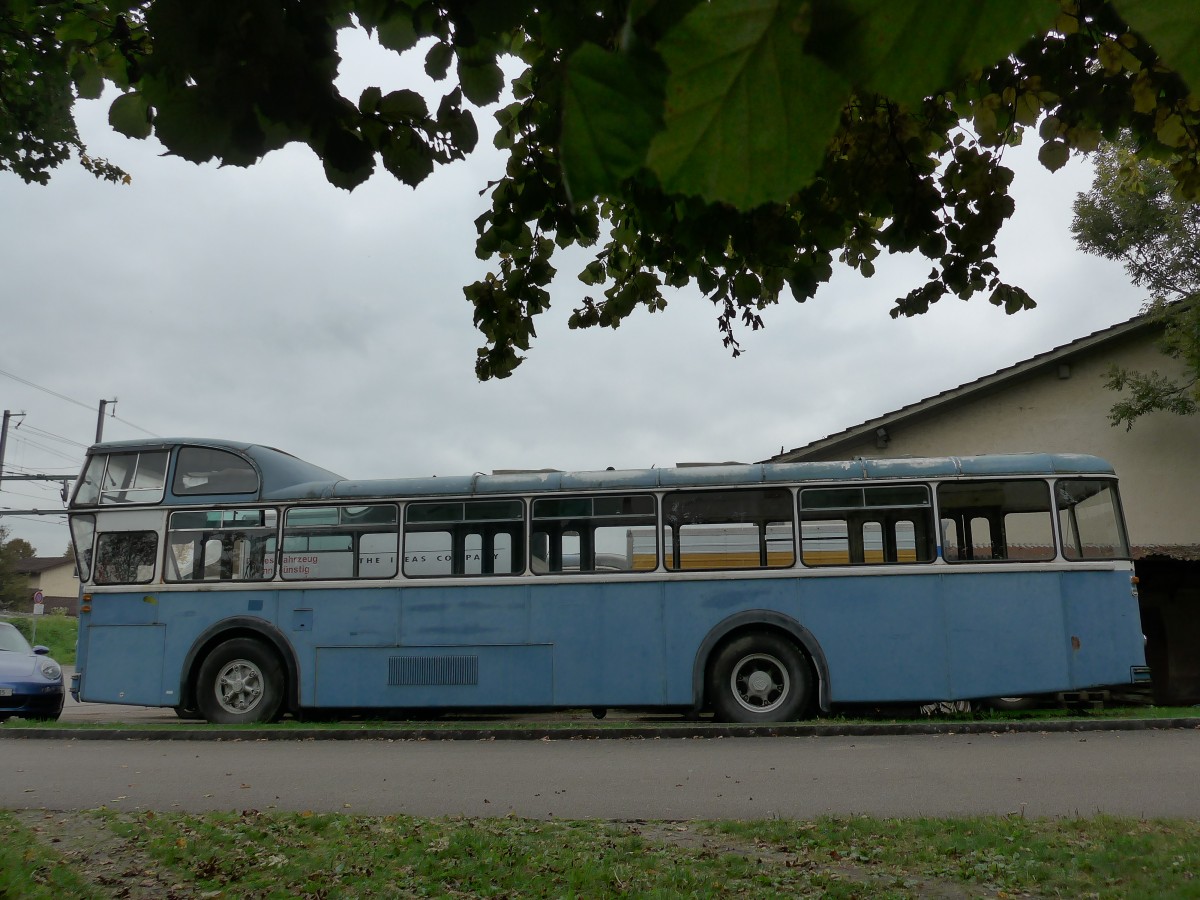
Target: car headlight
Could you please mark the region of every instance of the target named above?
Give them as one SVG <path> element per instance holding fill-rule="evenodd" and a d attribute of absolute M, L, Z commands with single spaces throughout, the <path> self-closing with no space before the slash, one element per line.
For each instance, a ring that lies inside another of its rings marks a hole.
<path fill-rule="evenodd" d="M 57 663 L 50 660 L 42 660 L 40 666 L 42 675 L 46 678 L 52 680 L 59 680 L 63 674 L 61 668 Z"/>

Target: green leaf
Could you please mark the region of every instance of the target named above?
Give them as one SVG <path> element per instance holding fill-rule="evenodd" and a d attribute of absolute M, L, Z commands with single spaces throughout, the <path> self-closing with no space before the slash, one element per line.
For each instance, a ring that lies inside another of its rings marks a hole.
<path fill-rule="evenodd" d="M 1194 93 L 1200 92 L 1200 55 L 1196 51 L 1200 38 L 1200 20 L 1194 0 L 1113 0 L 1113 5 L 1132 29 L 1141 34 L 1152 46 L 1162 61 L 1181 76 Z"/>
<path fill-rule="evenodd" d="M 1036 308 L 1037 304 L 1023 288 L 1002 283 L 997 286 L 989 297 L 989 302 L 997 306 L 1003 306 L 1007 315 L 1012 315 L 1024 309 L 1031 309 Z"/>
<path fill-rule="evenodd" d="M 569 59 L 563 90 L 562 160 L 568 188 L 575 202 L 616 190 L 620 182 L 634 173 L 644 164 L 651 139 L 662 126 L 662 77 L 660 72 L 627 56 L 606 52 L 596 45 L 586 44 Z"/>
<path fill-rule="evenodd" d="M 698 195 L 710 201 L 723 201 L 745 209 L 771 201 L 782 202 L 806 184 L 822 162 L 829 138 L 837 127 L 840 110 L 850 94 L 850 83 L 822 62 L 804 53 L 803 3 L 798 0 L 714 0 L 698 5 L 666 35 L 658 48 L 669 70 L 665 94 L 665 129 L 652 141 L 648 161 L 667 191 Z"/>
<path fill-rule="evenodd" d="M 63 15 L 63 19 L 54 32 L 56 38 L 63 42 L 77 42 L 87 45 L 95 44 L 101 37 L 103 32 L 103 26 L 101 22 L 87 14 L 86 10 L 76 10 Z"/>
<path fill-rule="evenodd" d="M 164 145 L 170 153 L 196 163 L 206 162 L 225 151 L 229 144 L 231 126 L 229 122 L 212 113 L 190 91 L 173 97 L 171 102 L 156 107 L 154 113 L 154 128 L 156 136 Z"/>
<path fill-rule="evenodd" d="M 383 147 L 381 154 L 382 161 L 386 170 L 406 184 L 415 187 L 432 173 L 434 163 L 428 148 L 423 145 L 416 136 L 402 133 L 394 140 Z"/>
<path fill-rule="evenodd" d="M 384 47 L 400 53 L 408 50 L 416 44 L 419 36 L 414 25 L 412 13 L 408 8 L 400 7 L 391 15 L 379 22 L 377 31 L 379 43 Z"/>
<path fill-rule="evenodd" d="M 372 86 L 363 90 L 361 94 L 358 106 L 360 111 L 365 115 L 371 115 L 378 112 L 379 105 L 382 98 L 382 93 L 380 88 Z"/>
<path fill-rule="evenodd" d="M 1052 172 L 1056 171 L 1066 165 L 1069 159 L 1070 150 L 1068 145 L 1063 140 L 1054 140 L 1046 143 L 1039 150 L 1038 157 L 1043 166 Z"/>
<path fill-rule="evenodd" d="M 426 72 L 433 80 L 443 80 L 446 76 L 454 56 L 453 49 L 449 43 L 438 42 L 432 45 L 426 56 L 425 65 Z"/>
<path fill-rule="evenodd" d="M 951 88 L 960 77 L 1002 59 L 1030 38 L 1051 28 L 1062 6 L 1055 0 L 975 0 L 969 2 L 929 4 L 928 0 L 845 0 L 837 4 L 814 4 L 812 37 L 805 48 L 855 84 L 912 106 L 939 90 Z"/>
<path fill-rule="evenodd" d="M 132 138 L 144 139 L 150 136 L 152 130 L 149 106 L 144 96 L 138 92 L 129 92 L 121 95 L 114 100 L 109 109 L 109 124 L 118 132 Z"/>
<path fill-rule="evenodd" d="M 405 89 L 391 92 L 381 99 L 378 109 L 379 114 L 386 120 L 392 122 L 410 122 L 414 120 L 422 120 L 428 117 L 428 108 L 424 99 L 420 94 L 412 90 Z"/>
<path fill-rule="evenodd" d="M 1163 117 L 1155 126 L 1155 137 L 1163 144 L 1169 147 L 1181 147 L 1188 141 L 1189 135 L 1181 117 L 1176 114 Z"/>
<path fill-rule="evenodd" d="M 498 101 L 504 83 L 504 78 L 501 69 L 494 61 L 476 62 L 468 62 L 460 59 L 457 69 L 459 81 L 465 97 L 476 106 L 484 106 Z"/>
<path fill-rule="evenodd" d="M 589 286 L 603 283 L 606 276 L 604 264 L 598 260 L 594 260 L 585 267 L 583 271 L 579 273 L 578 280 L 584 284 Z"/>
<path fill-rule="evenodd" d="M 79 97 L 83 99 L 99 99 L 103 92 L 104 84 L 104 73 L 98 61 L 90 55 L 84 55 L 79 59 L 72 73 Z"/>
<path fill-rule="evenodd" d="M 336 187 L 351 190 L 368 179 L 374 170 L 374 149 L 359 136 L 351 131 L 335 127 L 325 137 L 320 155 L 322 159 L 327 180 Z"/>

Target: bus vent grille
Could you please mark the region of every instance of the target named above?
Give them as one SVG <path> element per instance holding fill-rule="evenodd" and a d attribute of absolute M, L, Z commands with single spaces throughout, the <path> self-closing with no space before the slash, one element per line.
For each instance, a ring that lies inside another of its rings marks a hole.
<path fill-rule="evenodd" d="M 443 656 L 433 657 L 397 656 L 389 658 L 389 671 L 388 684 L 396 686 L 439 685 L 478 685 L 478 656 Z"/>

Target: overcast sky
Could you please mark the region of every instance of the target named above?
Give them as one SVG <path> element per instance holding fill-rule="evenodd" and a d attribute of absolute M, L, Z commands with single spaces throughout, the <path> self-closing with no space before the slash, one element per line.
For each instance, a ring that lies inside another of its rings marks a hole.
<path fill-rule="evenodd" d="M 1016 214 L 1000 235 L 1002 277 L 1029 290 L 1039 308 L 1009 317 L 985 300 L 942 299 L 926 316 L 897 322 L 887 315 L 894 298 L 921 283 L 931 264 L 921 257 L 880 259 L 871 280 L 845 269 L 805 305 L 787 299 L 764 313 L 765 331 L 740 333 L 744 354 L 735 361 L 721 345 L 713 305 L 693 290 L 671 295 L 665 314 L 637 313 L 617 330 L 568 331 L 565 320 L 587 290 L 574 278 L 585 257 L 562 253 L 550 311 L 537 321 L 538 337 L 525 363 L 507 380 L 478 383 L 473 368 L 479 336 L 461 288 L 489 270 L 474 254 L 474 220 L 488 205 L 479 192 L 504 166 L 486 136 L 470 160 L 439 170 L 416 191 L 381 172 L 351 194 L 331 187 L 310 150 L 292 145 L 248 170 L 199 166 L 166 156 L 154 141 L 128 141 L 106 128 L 106 102 L 79 109 L 84 142 L 134 175 L 127 188 L 98 182 L 73 162 L 60 167 L 48 187 L 26 185 L 10 173 L 0 173 L 0 408 L 27 414 L 9 435 L 4 474 L 76 473 L 95 432 L 98 400 L 119 398 L 103 432 L 106 439 L 164 436 L 209 437 L 267 443 L 349 477 L 387 477 L 546 467 L 577 469 L 663 466 L 682 461 L 763 459 L 981 376 L 1137 314 L 1141 299 L 1119 266 L 1076 252 L 1069 231 L 1071 201 L 1090 185 L 1091 169 L 1080 159 L 1053 176 L 1039 167 L 1034 146 L 1014 150 Z M 353 99 L 368 82 L 390 89 L 411 84 L 411 74 L 393 57 L 356 39 L 344 46 L 343 91 Z M 61 554 L 69 540 L 64 518 L 4 517 L 0 521 L 47 556 Z M 0 498 L 3 508 L 59 508 L 56 486 L 8 482 Z"/>

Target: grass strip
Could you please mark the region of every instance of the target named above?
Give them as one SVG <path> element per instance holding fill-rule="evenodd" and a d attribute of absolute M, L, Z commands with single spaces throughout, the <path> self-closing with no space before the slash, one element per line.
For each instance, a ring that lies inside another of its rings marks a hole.
<path fill-rule="evenodd" d="M 10 814 L 0 814 L 0 872 L 9 873 L 0 893 L 5 899 L 47 896 L 128 896 L 129 885 L 107 883 L 95 874 L 135 868 L 143 882 L 215 897 L 388 896 L 544 897 L 549 896 L 729 897 L 814 896 L 837 898 L 998 897 L 1019 895 L 1184 898 L 1200 894 L 1193 872 L 1200 871 L 1200 823 L 1101 816 L 1068 820 L 1007 817 L 893 820 L 858 817 L 715 823 L 544 821 L 514 818 L 478 819 L 265 812 L 190 814 L 145 812 L 137 815 L 106 811 L 54 815 L 63 850 L 37 849 L 40 881 L 28 879 L 29 865 L 19 857 L 31 833 Z M 62 864 L 74 833 L 93 841 L 98 830 L 111 838 L 102 853 L 77 855 L 71 868 Z M 48 882 L 58 872 L 84 877 L 86 883 Z"/>
<path fill-rule="evenodd" d="M 11 812 L 0 810 L 0 898 L 45 898 L 55 900 L 66 897 L 87 898 L 111 896 L 100 891 L 76 868 L 65 844 L 53 844 L 51 840 L 38 840 L 33 828 L 23 823 Z"/>

